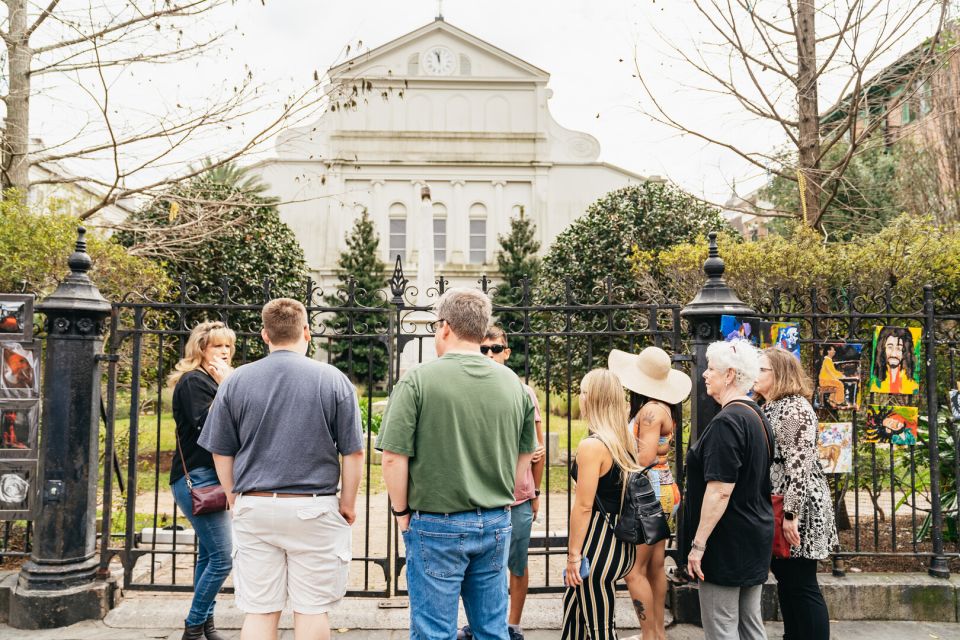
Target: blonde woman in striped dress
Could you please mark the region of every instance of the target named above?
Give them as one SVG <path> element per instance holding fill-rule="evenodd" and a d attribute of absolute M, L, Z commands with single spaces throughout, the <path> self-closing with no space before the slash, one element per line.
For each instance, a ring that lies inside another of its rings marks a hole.
<path fill-rule="evenodd" d="M 600 640 L 617 639 L 614 618 L 615 582 L 624 578 L 634 565 L 637 546 L 619 540 L 614 536 L 613 529 L 619 516 L 624 476 L 628 473 L 641 470 L 636 458 L 633 438 L 627 427 L 629 416 L 622 386 L 618 376 L 605 369 L 596 369 L 587 374 L 581 382 L 580 405 L 582 415 L 588 424 L 589 434 L 579 445 L 571 474 L 576 483 L 576 492 L 570 516 L 568 554 L 564 581 L 567 588 L 564 597 L 563 640 Z M 590 561 L 589 573 L 584 579 L 579 575 L 583 557 Z"/>

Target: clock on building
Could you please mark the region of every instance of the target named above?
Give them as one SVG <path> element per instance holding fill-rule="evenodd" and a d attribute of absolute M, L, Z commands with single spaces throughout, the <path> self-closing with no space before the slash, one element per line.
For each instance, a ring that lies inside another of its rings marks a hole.
<path fill-rule="evenodd" d="M 431 75 L 450 75 L 454 72 L 455 66 L 455 58 L 453 52 L 448 48 L 441 46 L 435 46 L 426 51 L 423 55 L 422 62 L 422 66 L 425 72 Z"/>

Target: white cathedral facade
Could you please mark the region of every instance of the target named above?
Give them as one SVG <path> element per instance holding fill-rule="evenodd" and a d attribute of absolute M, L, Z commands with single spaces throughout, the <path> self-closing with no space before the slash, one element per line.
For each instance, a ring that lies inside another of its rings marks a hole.
<path fill-rule="evenodd" d="M 345 248 L 345 236 L 365 208 L 379 233 L 381 257 L 391 267 L 398 254 L 407 273 L 412 275 L 419 259 L 417 230 L 430 228 L 422 223 L 421 186 L 429 186 L 432 198 L 434 271 L 447 277 L 452 285 L 473 285 L 482 273 L 496 276 L 497 235 L 508 232 L 510 218 L 523 213 L 534 220 L 544 253 L 556 237 L 596 199 L 614 189 L 644 181 L 644 177 L 598 160 L 600 149 L 595 137 L 561 127 L 549 113 L 548 73 L 440 19 L 332 68 L 328 76 L 346 98 L 358 87 L 355 107 L 328 110 L 315 123 L 286 131 L 277 139 L 276 156 L 254 167 L 281 202 L 281 217 L 295 232 L 322 287 L 333 283 L 338 256 Z"/>

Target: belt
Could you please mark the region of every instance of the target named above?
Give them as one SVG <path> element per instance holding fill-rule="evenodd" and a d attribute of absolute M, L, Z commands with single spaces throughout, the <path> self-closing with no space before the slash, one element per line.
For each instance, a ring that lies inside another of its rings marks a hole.
<path fill-rule="evenodd" d="M 473 509 L 457 512 L 441 513 L 443 512 L 433 512 L 421 510 L 411 510 L 419 515 L 440 516 L 447 516 L 456 515 L 464 513 L 479 513 L 491 511 L 506 511 L 510 509 L 509 505 L 504 507 L 486 508 L 487 509 L 481 508 Z"/>
<path fill-rule="evenodd" d="M 263 497 L 290 498 L 300 498 L 324 496 L 337 494 L 313 493 L 288 493 L 264 491 L 245 491 L 240 494 L 246 496 Z"/>

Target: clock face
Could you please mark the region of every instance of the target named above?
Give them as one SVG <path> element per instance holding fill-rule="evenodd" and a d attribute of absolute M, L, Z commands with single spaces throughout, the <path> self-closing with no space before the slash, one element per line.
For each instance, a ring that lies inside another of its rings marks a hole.
<path fill-rule="evenodd" d="M 455 62 L 455 58 L 453 52 L 448 48 L 441 46 L 437 46 L 431 48 L 423 54 L 422 65 L 427 74 L 434 75 L 449 75 L 454 72 Z"/>

